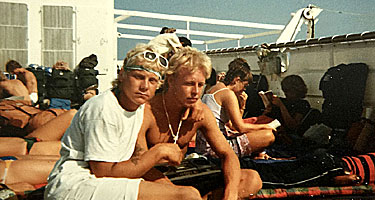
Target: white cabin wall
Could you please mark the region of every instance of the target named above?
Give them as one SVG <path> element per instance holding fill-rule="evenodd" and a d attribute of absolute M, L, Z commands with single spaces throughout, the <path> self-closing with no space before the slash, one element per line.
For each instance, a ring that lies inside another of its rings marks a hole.
<path fill-rule="evenodd" d="M 319 83 L 321 78 L 330 66 L 331 67 L 343 63 L 347 64 L 361 62 L 366 63 L 369 67 L 369 71 L 365 93 L 364 108 L 375 108 L 375 78 L 374 74 L 375 70 L 375 41 L 355 41 L 357 42 L 335 43 L 320 45 L 305 46 L 296 48 L 290 48 L 285 50 L 290 53 L 289 62 L 289 67 L 287 71 L 278 75 L 266 75 L 271 89 L 279 96 L 284 96 L 281 90 L 280 82 L 286 76 L 293 74 L 300 75 L 305 81 L 308 87 L 307 99 L 313 107 L 321 110 L 322 104 L 323 102 L 322 93 L 319 89 Z M 243 57 L 248 61 L 254 74 L 259 74 L 260 72 L 257 63 L 258 60 L 254 51 L 250 51 L 239 54 L 238 52 L 224 53 L 211 53 L 207 55 L 212 59 L 213 67 L 220 70 L 224 69 L 226 71 L 230 61 L 237 57 Z"/>
<path fill-rule="evenodd" d="M 28 64 L 40 64 L 42 60 L 41 38 L 42 40 L 41 32 L 42 28 L 41 21 L 41 10 L 43 5 L 72 6 L 74 11 L 75 9 L 73 38 L 75 38 L 74 48 L 74 63 L 69 63 L 73 69 L 82 59 L 92 54 L 96 54 L 98 58 L 98 65 L 96 68 L 102 75 L 98 76 L 99 82 L 99 90 L 103 91 L 111 87 L 111 81 L 116 78 L 117 74 L 116 62 L 117 54 L 117 32 L 114 23 L 114 1 L 92 0 L 89 1 L 83 0 L 7 0 L 0 0 L 0 2 L 19 3 L 27 4 L 28 10 Z"/>
<path fill-rule="evenodd" d="M 251 67 L 252 72 L 259 72 L 259 68 L 257 64 L 258 59 L 255 53 L 256 52 L 240 52 L 236 53 L 231 53 L 213 54 L 209 54 L 209 56 L 211 59 L 212 63 L 212 67 L 217 71 L 225 71 L 225 73 L 228 69 L 228 64 L 235 58 L 240 57 L 246 59 Z"/>
<path fill-rule="evenodd" d="M 96 69 L 99 70 L 100 74 L 105 74 L 97 76 L 99 80 L 100 92 L 112 87 L 111 86 L 111 81 L 115 79 L 117 72 L 116 63 L 117 55 L 117 42 L 116 33 L 114 28 L 113 17 L 114 15 L 113 10 L 114 6 L 113 1 L 102 1 L 100 0 L 90 1 L 90 5 L 87 5 L 87 1 L 80 1 L 84 4 L 78 6 L 76 11 L 77 15 L 77 39 L 76 37 L 77 59 L 76 64 L 78 65 L 83 58 L 95 53 L 98 58 L 98 64 Z"/>

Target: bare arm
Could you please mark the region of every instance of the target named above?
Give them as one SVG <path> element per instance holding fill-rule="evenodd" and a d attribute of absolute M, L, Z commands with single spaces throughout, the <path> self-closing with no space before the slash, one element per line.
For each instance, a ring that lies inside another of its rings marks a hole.
<path fill-rule="evenodd" d="M 208 107 L 205 110 L 205 119 L 201 122 L 202 126 L 200 128 L 204 134 L 208 142 L 217 155 L 221 158 L 222 162 L 222 168 L 224 175 L 225 186 L 224 195 L 224 199 L 237 199 L 238 193 L 238 188 L 241 174 L 239 161 L 236 155 L 226 140 L 216 124 L 216 120 L 211 112 Z"/>
<path fill-rule="evenodd" d="M 300 124 L 303 118 L 303 114 L 299 113 L 296 113 L 294 117 L 291 116 L 288 110 L 279 97 L 275 97 L 275 95 L 272 100 L 272 103 L 280 108 L 281 116 L 284 122 L 284 126 L 290 129 L 296 129 Z"/>
<path fill-rule="evenodd" d="M 37 82 L 36 78 L 33 73 L 29 71 L 24 68 L 18 68 L 14 70 L 14 73 L 18 75 L 16 76 L 24 83 L 27 88 L 29 92 L 29 94 L 33 93 L 37 93 L 38 92 L 37 87 Z"/>
<path fill-rule="evenodd" d="M 271 132 L 272 128 L 270 126 L 263 124 L 255 124 L 245 123 L 242 118 L 241 112 L 239 106 L 237 97 L 234 92 L 229 90 L 226 90 L 214 96 L 217 101 L 217 102 L 221 102 L 221 106 L 225 109 L 226 113 L 228 113 L 230 120 L 234 129 L 241 133 L 247 132 L 250 131 L 254 131 L 264 129 L 269 129 Z"/>

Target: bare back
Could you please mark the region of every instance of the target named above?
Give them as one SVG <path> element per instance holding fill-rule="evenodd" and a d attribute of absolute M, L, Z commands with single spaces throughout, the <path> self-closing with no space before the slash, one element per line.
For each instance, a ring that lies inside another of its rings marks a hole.
<path fill-rule="evenodd" d="M 25 86 L 20 80 L 15 79 L 13 80 L 5 80 L 0 82 L 0 99 L 6 98 L 10 97 L 15 96 L 23 97 L 25 101 L 26 100 L 30 100 L 28 89 Z"/>

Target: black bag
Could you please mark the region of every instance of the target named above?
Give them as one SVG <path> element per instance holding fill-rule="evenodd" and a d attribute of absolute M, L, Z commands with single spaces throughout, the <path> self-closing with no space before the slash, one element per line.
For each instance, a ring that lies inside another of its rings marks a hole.
<path fill-rule="evenodd" d="M 215 164 L 203 157 L 197 158 L 191 158 L 183 160 L 181 164 L 177 166 L 171 166 L 163 165 L 155 166 L 155 168 L 162 172 L 175 184 L 177 185 L 192 186 L 199 190 L 202 196 L 215 189 L 224 186 L 224 180 L 222 172 L 220 168 Z"/>
<path fill-rule="evenodd" d="M 32 64 L 27 68 L 26 69 L 31 72 L 33 73 L 37 80 L 38 98 L 38 102 L 36 103 L 41 103 L 47 96 L 47 91 L 46 87 L 47 81 L 47 77 L 51 74 L 48 74 L 48 68 L 45 68 L 45 67 Z"/>
<path fill-rule="evenodd" d="M 51 98 L 70 99 L 74 91 L 74 74 L 73 72 L 69 70 L 53 69 L 52 72 L 51 76 L 48 78 L 47 83 L 47 88 L 48 97 Z"/>
<path fill-rule="evenodd" d="M 361 63 L 352 63 L 350 64 L 342 64 L 329 68 L 320 81 L 319 89 L 321 90 L 324 98 L 324 102 L 322 108 L 322 119 L 325 124 L 333 128 L 346 129 L 350 127 L 351 123 L 360 120 L 362 113 L 362 109 L 368 73 L 368 65 Z"/>
<path fill-rule="evenodd" d="M 293 160 L 275 160 L 253 159 L 249 157 L 244 157 L 240 159 L 241 169 L 252 169 L 258 171 L 263 183 L 263 188 L 284 188 L 303 187 L 326 186 L 332 186 L 333 184 L 332 178 L 339 175 L 344 175 L 346 168 L 340 157 L 336 157 L 328 153 L 321 149 L 319 149 Z"/>
<path fill-rule="evenodd" d="M 76 82 L 77 86 L 79 89 L 81 91 L 91 86 L 98 85 L 98 80 L 96 76 L 98 75 L 98 71 L 92 68 L 83 68 L 79 67 L 76 71 Z"/>
<path fill-rule="evenodd" d="M 364 63 L 353 63 L 349 64 L 340 64 L 336 66 L 329 68 L 322 78 L 321 77 L 319 88 L 323 92 L 323 97 L 328 100 L 340 102 L 354 101 L 357 102 L 363 99 L 365 91 L 366 86 L 366 82 L 368 74 L 368 65 Z"/>

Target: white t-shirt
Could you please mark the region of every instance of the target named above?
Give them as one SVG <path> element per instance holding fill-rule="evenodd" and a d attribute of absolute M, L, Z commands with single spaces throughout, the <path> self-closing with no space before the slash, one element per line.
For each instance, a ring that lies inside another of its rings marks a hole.
<path fill-rule="evenodd" d="M 141 105 L 136 111 L 132 112 L 125 111 L 120 105 L 115 95 L 110 90 L 104 93 L 94 97 L 87 101 L 80 109 L 74 117 L 69 128 L 67 130 L 62 139 L 61 157 L 56 164 L 49 177 L 45 193 L 45 199 L 72 199 L 76 198 L 85 199 L 100 199 L 104 195 L 108 195 L 104 199 L 120 199 L 129 195 L 137 198 L 140 179 L 112 178 L 97 178 L 90 173 L 88 161 L 119 162 L 129 160 L 133 154 L 139 131 L 143 122 L 144 110 L 144 105 Z M 119 187 L 119 192 L 107 188 Z M 105 194 L 97 194 L 99 191 Z"/>

